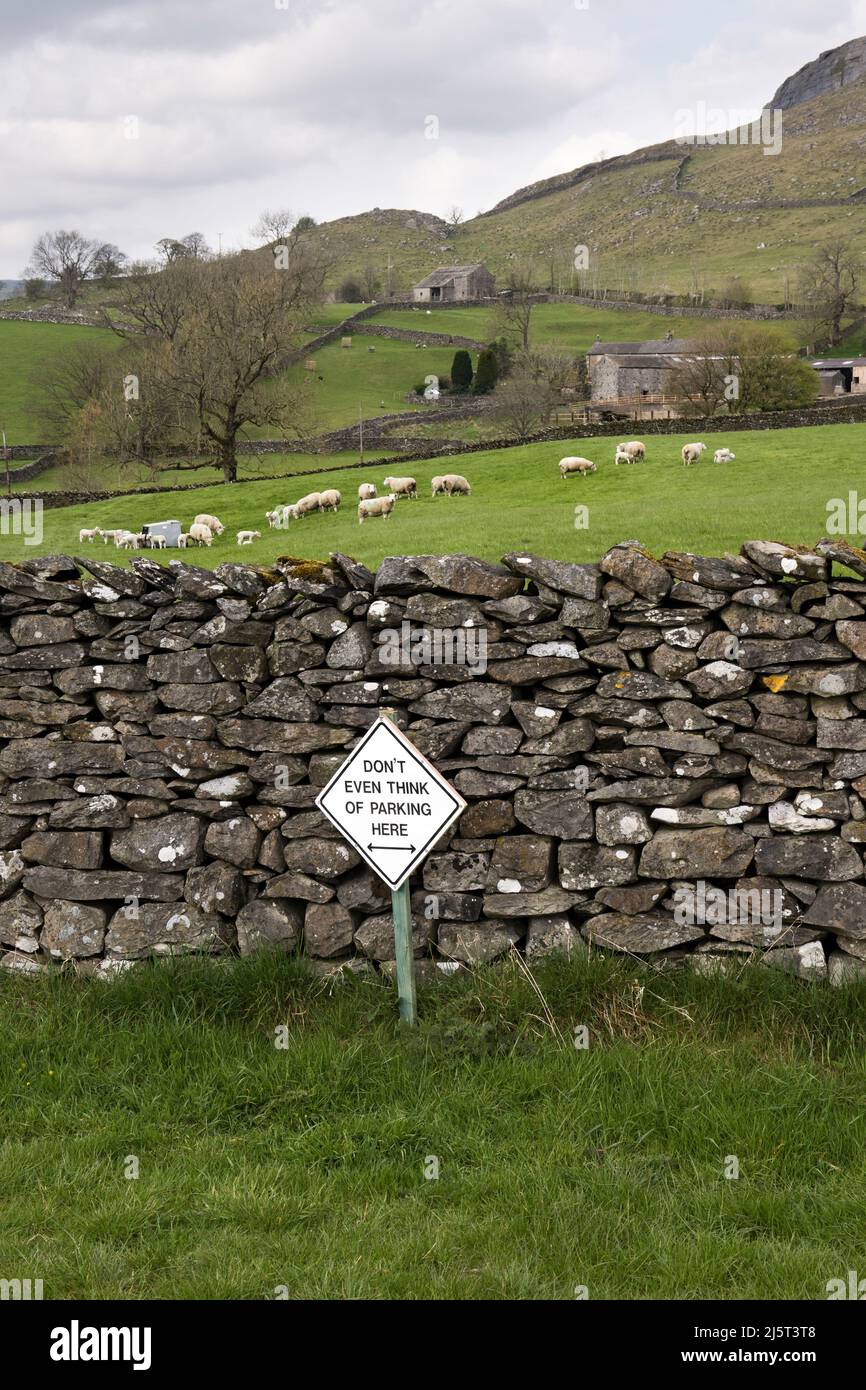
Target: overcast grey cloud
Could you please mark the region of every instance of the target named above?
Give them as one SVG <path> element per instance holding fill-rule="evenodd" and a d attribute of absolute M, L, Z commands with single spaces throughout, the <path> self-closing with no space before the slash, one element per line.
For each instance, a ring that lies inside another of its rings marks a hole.
<path fill-rule="evenodd" d="M 124 0 L 40 0 L 38 6 L 0 0 L 4 82 L 0 98 L 0 172 L 4 199 L 0 223 L 0 276 L 19 276 L 35 238 L 44 228 L 71 227 L 118 244 L 133 257 L 149 256 L 158 238 L 198 230 L 227 247 L 250 244 L 249 230 L 263 206 L 288 206 L 326 220 L 378 206 L 413 207 L 445 215 L 456 203 L 470 216 L 527 183 L 587 161 L 671 137 L 677 111 L 697 104 L 757 112 L 783 78 L 821 51 L 866 31 L 866 0 L 845 0 L 826 13 L 811 0 L 737 0 L 701 10 L 684 0 L 653 6 L 628 0 L 495 0 L 438 0 L 406 6 L 405 0 Z M 424 138 L 429 116 L 439 119 L 438 140 Z"/>

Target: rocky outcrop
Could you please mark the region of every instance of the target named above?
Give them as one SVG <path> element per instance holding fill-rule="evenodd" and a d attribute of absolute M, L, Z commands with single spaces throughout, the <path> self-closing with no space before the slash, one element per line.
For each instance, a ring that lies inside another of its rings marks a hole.
<path fill-rule="evenodd" d="M 773 109 L 787 109 L 811 100 L 827 92 L 835 91 L 866 75 L 866 37 L 858 37 L 830 50 L 821 53 L 818 58 L 807 63 L 780 85 L 769 104 Z"/>
<path fill-rule="evenodd" d="M 507 952 L 612 951 L 661 964 L 691 959 L 700 970 L 735 969 L 751 955 L 802 978 L 844 983 L 866 971 L 866 553 L 827 538 L 810 547 L 750 540 L 736 557 L 650 552 L 636 541 L 622 542 L 591 565 L 511 551 L 498 565 L 464 555 L 388 557 L 375 573 L 344 554 L 321 564 L 283 560 L 269 570 L 227 562 L 213 570 L 136 556 L 127 570 L 90 557 L 47 556 L 0 569 L 0 967 L 28 975 L 64 968 L 102 976 L 166 954 L 304 950 L 318 970 L 394 970 L 389 893 L 315 808 L 315 797 L 383 707 L 464 795 L 469 805 L 412 881 L 413 949 L 426 970 L 494 961 Z"/>

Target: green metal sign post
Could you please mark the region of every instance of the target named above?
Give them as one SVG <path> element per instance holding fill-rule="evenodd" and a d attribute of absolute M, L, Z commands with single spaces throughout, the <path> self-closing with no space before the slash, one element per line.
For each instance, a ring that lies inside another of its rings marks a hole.
<path fill-rule="evenodd" d="M 373 725 L 369 728 L 316 799 L 316 805 L 391 890 L 399 1012 L 401 1020 L 412 1027 L 417 1023 L 416 989 L 412 937 L 412 920 L 409 878 L 465 808 L 466 803 L 395 723 L 392 710 L 382 710 Z"/>
<path fill-rule="evenodd" d="M 409 886 L 407 881 L 392 892 L 392 896 L 399 1013 L 402 1020 L 409 1025 L 415 1025 L 417 1021 L 416 990 L 412 936 L 411 907 Z"/>

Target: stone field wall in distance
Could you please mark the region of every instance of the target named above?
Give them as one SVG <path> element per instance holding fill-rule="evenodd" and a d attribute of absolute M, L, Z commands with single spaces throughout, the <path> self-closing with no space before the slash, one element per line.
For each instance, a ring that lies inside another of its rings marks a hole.
<path fill-rule="evenodd" d="M 318 971 L 393 969 L 389 893 L 314 808 L 314 798 L 361 734 L 384 706 L 469 803 L 411 883 L 419 972 L 437 974 L 436 962 L 488 962 L 517 947 L 529 955 L 596 947 L 664 963 L 689 957 L 704 970 L 731 966 L 757 950 L 765 963 L 834 983 L 866 971 L 866 553 L 823 539 L 812 550 L 756 540 L 722 560 L 672 552 L 655 558 L 635 542 L 623 542 L 591 565 L 514 553 L 498 566 L 462 555 L 390 557 L 374 573 L 343 554 L 322 565 L 283 560 L 272 570 L 226 562 L 213 571 L 136 555 L 130 569 L 55 554 L 0 569 L 0 967 L 36 973 L 64 966 L 100 977 L 152 956 L 302 949 Z"/>

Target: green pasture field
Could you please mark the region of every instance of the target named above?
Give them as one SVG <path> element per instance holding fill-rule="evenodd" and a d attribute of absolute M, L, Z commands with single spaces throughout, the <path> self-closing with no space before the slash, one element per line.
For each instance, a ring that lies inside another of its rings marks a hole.
<path fill-rule="evenodd" d="M 683 468 L 679 450 L 693 435 L 647 436 L 647 462 L 613 467 L 616 438 L 578 438 L 487 451 L 411 464 L 394 459 L 387 466 L 324 470 L 311 476 L 208 487 L 170 496 L 139 495 L 44 511 L 43 552 L 77 550 L 80 527 L 136 528 L 142 523 L 173 517 L 188 525 L 199 511 L 219 515 L 227 531 L 211 548 L 188 551 L 185 558 L 210 567 L 229 557 L 268 563 L 282 554 L 320 560 L 339 549 L 375 566 L 387 554 L 466 552 L 495 560 L 510 550 L 529 550 L 556 558 L 591 561 L 622 538 L 638 538 L 653 550 L 680 549 L 715 555 L 738 548 L 745 538 L 770 538 L 810 544 L 827 532 L 828 503 L 862 487 L 866 425 L 840 425 L 707 435 L 708 451 L 696 466 Z M 419 500 L 400 500 L 392 517 L 357 524 L 357 484 L 372 480 L 383 493 L 385 475 L 416 477 Z M 281 531 L 268 529 L 264 512 L 308 493 L 334 487 L 341 491 L 344 500 L 340 512 L 313 514 Z M 450 470 L 464 474 L 472 485 L 472 496 L 430 499 L 430 477 Z M 560 479 L 557 460 L 572 453 L 588 457 L 599 465 L 595 475 Z M 3 558 L 20 559 L 38 552 L 17 534 L 0 535 Z M 260 529 L 262 539 L 239 550 L 234 539 L 237 529 Z M 711 452 L 724 443 L 734 449 L 735 463 L 714 465 Z M 112 559 L 129 560 L 126 552 L 110 551 Z M 166 563 L 172 552 L 155 552 Z"/>
<path fill-rule="evenodd" d="M 723 978 L 648 969 L 628 959 L 592 956 L 543 962 L 533 977 L 514 959 L 419 988 L 420 1026 L 411 1032 L 397 1021 L 394 986 L 380 977 L 324 982 L 291 957 L 266 955 L 223 963 L 179 959 L 153 962 L 106 985 L 58 972 L 46 980 L 0 975 L 0 1184 L 9 1197 L 0 1208 L 0 1270 L 43 1280 L 45 1299 L 555 1299 L 826 1299 L 828 1282 L 866 1266 L 864 981 L 839 989 L 805 983 L 754 964 Z M 588 1048 L 574 1046 L 578 1027 L 587 1029 Z M 284 1024 L 288 1046 L 274 1046 Z"/>

